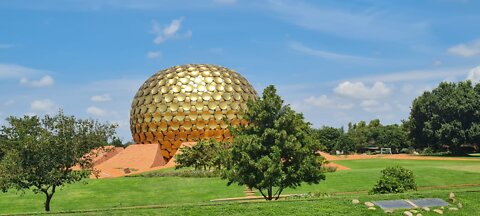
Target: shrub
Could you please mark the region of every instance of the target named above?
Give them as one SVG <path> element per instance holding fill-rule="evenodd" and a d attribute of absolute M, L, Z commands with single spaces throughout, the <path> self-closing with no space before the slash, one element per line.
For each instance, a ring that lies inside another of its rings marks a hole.
<path fill-rule="evenodd" d="M 323 172 L 335 172 L 337 169 L 337 167 L 332 165 L 326 165 L 321 167 Z"/>
<path fill-rule="evenodd" d="M 434 151 L 432 148 L 428 147 L 424 149 L 423 149 L 420 154 L 420 155 L 425 156 L 444 156 L 451 155 L 451 152 L 447 151 Z"/>
<path fill-rule="evenodd" d="M 287 200 L 303 199 L 314 198 L 330 198 L 331 196 L 332 195 L 327 193 L 321 192 L 306 192 L 308 193 L 301 194 L 297 194 L 291 195 L 286 197 Z"/>
<path fill-rule="evenodd" d="M 416 190 L 417 187 L 415 181 L 414 176 L 412 171 L 402 167 L 398 166 L 388 167 L 381 171 L 382 175 L 370 192 L 370 194 L 374 194 L 397 193 L 402 193 L 408 190 Z"/>
<path fill-rule="evenodd" d="M 181 149 L 182 153 L 177 155 L 175 159 L 176 161 L 176 169 L 187 167 L 192 167 L 196 170 L 200 170 L 209 171 L 213 169 L 220 170 L 225 163 L 228 158 L 227 154 L 230 148 L 230 144 L 226 142 L 218 142 L 213 139 L 206 139 L 200 141 L 191 147 L 182 147 Z"/>

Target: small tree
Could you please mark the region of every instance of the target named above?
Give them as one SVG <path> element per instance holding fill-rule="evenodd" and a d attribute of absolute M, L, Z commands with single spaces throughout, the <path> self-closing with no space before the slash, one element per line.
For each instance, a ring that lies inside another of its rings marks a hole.
<path fill-rule="evenodd" d="M 302 182 L 317 183 L 326 178 L 321 168 L 324 161 L 323 157 L 316 156 L 315 152 L 320 149 L 319 143 L 314 141 L 310 134 L 310 125 L 304 121 L 302 114 L 297 113 L 288 106 L 283 106 L 283 100 L 276 94 L 276 90 L 273 86 L 269 86 L 264 90 L 262 98 L 248 102 L 248 109 L 243 117 L 249 122 L 248 126 L 237 128 L 234 132 L 234 138 L 231 153 L 231 158 L 222 176 L 228 179 L 228 185 L 235 183 L 258 189 L 266 200 L 278 199 L 284 188 L 293 188 L 300 186 Z"/>
<path fill-rule="evenodd" d="M 204 140 L 201 140 L 191 147 L 187 147 L 185 146 L 180 149 L 182 153 L 177 155 L 175 159 L 176 163 L 175 169 L 186 167 L 193 167 L 197 170 L 202 170 L 209 171 L 213 168 L 220 170 L 227 159 L 228 155 L 226 153 L 229 149 L 230 144 L 223 142 L 218 142 L 213 139 L 208 139 Z"/>
<path fill-rule="evenodd" d="M 416 190 L 417 187 L 415 181 L 414 176 L 412 171 L 407 169 L 400 166 L 395 166 L 393 167 L 388 167 L 381 171 L 382 175 L 376 184 L 370 192 L 372 194 L 396 193 L 402 193 L 408 190 Z"/>
<path fill-rule="evenodd" d="M 2 126 L 0 130 L 0 151 L 4 155 L 0 160 L 0 188 L 4 193 L 10 189 L 25 190 L 32 189 L 34 193 L 44 193 L 46 197 L 45 206 L 45 211 L 50 211 L 50 202 L 58 186 L 78 181 L 89 176 L 93 170 L 93 166 L 91 150 L 104 146 L 114 136 L 116 125 L 102 124 L 92 120 L 79 120 L 72 116 L 65 116 L 62 111 L 53 116 L 46 115 L 42 120 L 35 116 L 31 117 L 25 116 L 21 118 L 13 117 L 7 118 L 8 126 Z M 82 169 L 77 171 L 71 168 L 78 164 Z"/>

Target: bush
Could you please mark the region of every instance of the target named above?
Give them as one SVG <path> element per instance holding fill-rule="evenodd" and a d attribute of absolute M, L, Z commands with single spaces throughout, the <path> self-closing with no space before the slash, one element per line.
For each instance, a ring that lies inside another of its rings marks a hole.
<path fill-rule="evenodd" d="M 428 147 L 424 149 L 423 149 L 420 154 L 420 155 L 425 156 L 444 156 L 451 155 L 451 152 L 447 151 L 434 151 L 432 148 Z"/>
<path fill-rule="evenodd" d="M 415 181 L 414 176 L 412 171 L 402 167 L 398 166 L 388 167 L 381 171 L 382 175 L 380 179 L 378 180 L 376 184 L 369 193 L 372 194 L 398 193 L 402 193 L 408 190 L 416 190 L 417 187 Z"/>
<path fill-rule="evenodd" d="M 335 172 L 337 169 L 337 167 L 332 165 L 326 165 L 321 167 L 323 172 Z"/>
<path fill-rule="evenodd" d="M 176 161 L 176 169 L 187 167 L 192 167 L 196 170 L 200 170 L 209 171 L 213 169 L 220 170 L 225 163 L 226 160 L 228 160 L 228 153 L 230 146 L 230 144 L 226 142 L 218 142 L 213 139 L 206 139 L 200 141 L 191 147 L 182 147 L 181 150 L 182 153 L 177 155 L 175 159 Z"/>
<path fill-rule="evenodd" d="M 332 195 L 327 193 L 321 192 L 306 192 L 308 193 L 301 194 L 297 194 L 291 195 L 286 197 L 287 200 L 303 199 L 316 198 L 330 198 L 331 196 Z"/>
<path fill-rule="evenodd" d="M 413 152 L 411 149 L 407 148 L 402 148 L 400 151 L 400 153 L 407 154 L 412 154 Z"/>

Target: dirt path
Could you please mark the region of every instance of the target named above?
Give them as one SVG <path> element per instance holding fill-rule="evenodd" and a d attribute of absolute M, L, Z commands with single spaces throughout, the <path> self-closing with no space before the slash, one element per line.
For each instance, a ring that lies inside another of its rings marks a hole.
<path fill-rule="evenodd" d="M 337 171 L 338 170 L 350 170 L 350 168 L 339 164 L 332 162 L 330 162 L 325 166 L 330 167 L 335 167 Z"/>
<path fill-rule="evenodd" d="M 319 152 L 321 156 L 323 156 L 329 163 L 325 166 L 332 166 L 338 168 L 335 170 L 349 170 L 350 168 L 333 162 L 331 161 L 354 160 L 377 159 L 389 159 L 410 160 L 430 160 L 453 161 L 480 161 L 480 159 L 460 158 L 441 157 L 425 156 L 414 155 L 404 154 L 397 154 L 375 155 L 358 154 L 350 155 L 332 155 L 325 152 Z"/>
<path fill-rule="evenodd" d="M 417 160 L 437 160 L 460 161 L 480 161 L 480 159 L 466 158 L 443 157 L 425 156 L 414 155 L 406 154 L 396 154 L 374 155 L 359 154 L 349 155 L 331 155 L 325 152 L 319 152 L 321 156 L 322 156 L 329 161 L 346 160 L 350 160 L 373 159 L 394 159 Z"/>

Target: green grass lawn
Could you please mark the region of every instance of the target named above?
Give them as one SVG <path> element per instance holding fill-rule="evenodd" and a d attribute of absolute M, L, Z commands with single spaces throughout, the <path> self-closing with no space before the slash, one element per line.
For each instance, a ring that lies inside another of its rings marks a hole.
<path fill-rule="evenodd" d="M 227 187 L 225 181 L 217 178 L 181 178 L 177 177 L 155 178 L 127 177 L 129 178 L 124 178 L 89 180 L 83 183 L 79 183 L 68 185 L 61 190 L 57 190 L 52 200 L 51 207 L 53 211 L 63 211 L 87 209 L 108 208 L 127 206 L 150 205 L 168 205 L 182 203 L 190 203 L 209 202 L 209 200 L 219 198 L 244 196 L 243 191 L 244 187 L 236 186 Z M 43 211 L 43 203 L 45 198 L 43 194 L 34 194 L 27 190 L 24 194 L 12 192 L 4 194 L 0 192 L 0 213 L 40 212 Z"/>
<path fill-rule="evenodd" d="M 213 199 L 244 196 L 243 191 L 244 187 L 234 185 L 227 187 L 226 181 L 218 178 L 196 178 L 162 177 L 147 178 L 141 177 L 90 180 L 66 186 L 54 195 L 51 205 L 52 211 L 71 211 L 154 205 L 158 207 L 153 208 L 115 211 L 114 213 L 129 215 L 133 210 L 136 215 L 150 215 L 159 212 L 165 214 L 167 210 L 186 215 L 190 213 L 223 212 L 234 214 L 244 213 L 242 209 L 247 208 L 258 209 L 265 211 L 284 213 L 295 209 L 307 215 L 313 213 L 304 209 L 319 205 L 319 211 L 336 212 L 340 215 L 352 208 L 349 203 L 350 198 L 342 196 L 314 201 L 299 201 L 277 202 L 267 205 L 263 203 L 245 204 L 231 204 L 213 203 L 208 200 Z M 480 184 L 480 161 L 434 161 L 373 159 L 369 160 L 336 161 L 336 163 L 352 168 L 350 170 L 327 173 L 327 179 L 316 185 L 309 185 L 305 184 L 296 189 L 287 189 L 283 194 L 296 194 L 310 192 L 321 192 L 332 193 L 358 191 L 360 196 L 367 196 L 365 192 L 373 186 L 380 175 L 380 170 L 389 165 L 400 165 L 413 170 L 419 187 L 470 184 Z M 16 192 L 0 193 L 0 214 L 19 213 L 43 212 L 44 195 L 27 192 L 23 194 Z M 420 196 L 424 193 L 435 193 L 440 190 L 415 192 L 414 196 Z M 346 204 L 345 209 L 340 208 L 327 209 L 329 205 L 341 205 Z M 110 214 L 102 211 L 91 214 Z M 364 213 L 363 208 L 358 211 L 359 215 Z M 448 192 L 442 191 L 443 196 L 447 196 Z M 476 193 L 477 201 L 480 194 Z M 468 196 L 469 192 L 463 192 Z"/>
<path fill-rule="evenodd" d="M 379 208 L 372 210 L 368 210 L 366 206 L 362 204 L 352 205 L 351 199 L 359 199 L 362 203 L 366 201 L 419 198 L 432 197 L 442 198 L 448 201 L 448 195 L 451 190 L 433 190 L 431 191 L 410 192 L 398 195 L 345 195 L 326 198 L 319 198 L 273 201 L 267 202 L 263 201 L 257 202 L 212 203 L 207 205 L 192 205 L 172 206 L 168 207 L 158 206 L 130 209 L 111 209 L 99 211 L 58 214 L 59 215 L 171 215 L 175 216 L 186 215 L 199 215 L 220 216 L 227 215 L 231 216 L 242 215 L 252 216 L 261 215 L 349 215 L 355 216 L 366 215 L 387 215 Z M 446 215 L 478 215 L 478 209 L 480 206 L 480 186 L 475 188 L 455 190 L 458 202 L 461 202 L 465 206 L 457 211 L 449 211 L 447 206 L 444 210 Z M 423 215 L 439 215 L 431 211 L 428 212 L 420 210 Z M 396 210 L 392 215 L 403 215 L 403 210 Z M 453 203 L 450 207 L 456 207 Z"/>
<path fill-rule="evenodd" d="M 326 180 L 317 185 L 309 185 L 305 184 L 301 187 L 296 189 L 286 189 L 284 193 L 302 193 L 314 191 L 333 192 L 358 191 L 366 191 L 371 189 L 380 176 L 380 171 L 387 166 L 399 165 L 412 170 L 416 179 L 418 187 L 424 187 L 467 184 L 480 184 L 480 161 L 451 161 L 405 160 L 372 159 L 370 160 L 356 160 L 336 161 L 334 162 L 348 167 L 352 170 L 339 171 L 332 173 L 327 173 Z"/>

